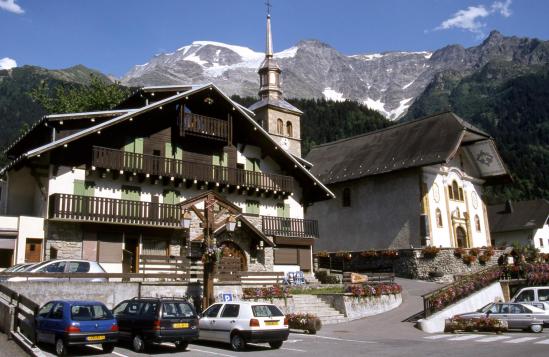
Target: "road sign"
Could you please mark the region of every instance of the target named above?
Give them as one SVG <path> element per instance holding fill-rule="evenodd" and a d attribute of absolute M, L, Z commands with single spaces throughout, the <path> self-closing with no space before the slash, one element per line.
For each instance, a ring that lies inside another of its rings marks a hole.
<path fill-rule="evenodd" d="M 231 293 L 222 293 L 222 300 L 225 302 L 229 302 L 233 300 L 233 297 Z"/>

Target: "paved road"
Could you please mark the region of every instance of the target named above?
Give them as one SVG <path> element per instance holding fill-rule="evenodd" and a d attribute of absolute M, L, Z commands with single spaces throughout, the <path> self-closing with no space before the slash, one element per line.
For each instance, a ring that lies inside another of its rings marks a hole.
<path fill-rule="evenodd" d="M 439 286 L 432 283 L 399 279 L 398 281 L 403 287 L 403 303 L 399 308 L 384 314 L 346 323 L 326 326 L 316 335 L 292 333 L 280 350 L 270 350 L 267 345 L 251 345 L 249 350 L 244 352 L 233 352 L 226 344 L 202 343 L 191 344 L 188 351 L 176 353 L 172 344 L 165 344 L 152 348 L 145 354 L 136 354 L 127 346 L 117 347 L 111 356 L 125 357 L 144 356 L 202 356 L 266 356 L 335 356 L 339 357 L 354 356 L 442 356 L 446 357 L 461 356 L 504 356 L 515 357 L 520 356 L 549 356 L 549 331 L 538 334 L 515 332 L 502 335 L 488 334 L 442 334 L 430 335 L 416 329 L 411 322 L 401 322 L 422 309 L 420 295 Z M 107 356 L 98 348 L 85 347 L 74 351 L 75 355 L 96 356 Z M 50 355 L 54 352 L 49 348 L 46 352 Z"/>

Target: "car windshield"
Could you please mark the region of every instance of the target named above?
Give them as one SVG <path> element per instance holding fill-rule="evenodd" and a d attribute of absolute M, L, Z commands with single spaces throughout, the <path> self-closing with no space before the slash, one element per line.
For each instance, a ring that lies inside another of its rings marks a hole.
<path fill-rule="evenodd" d="M 196 316 L 192 308 L 189 303 L 183 302 L 166 302 L 162 304 L 162 318 L 173 318 L 192 317 Z"/>
<path fill-rule="evenodd" d="M 252 310 L 254 317 L 265 317 L 280 316 L 284 316 L 284 315 L 276 306 L 272 305 L 254 305 L 253 307 L 252 305 Z"/>
<path fill-rule="evenodd" d="M 79 304 L 71 306 L 71 316 L 72 320 L 77 321 L 105 320 L 113 319 L 113 317 L 109 310 L 102 305 L 90 305 Z"/>
<path fill-rule="evenodd" d="M 478 310 L 476 311 L 478 312 L 485 313 L 489 311 L 492 312 L 494 312 L 492 308 L 493 306 L 496 307 L 496 305 L 492 303 L 490 303 L 486 305 Z"/>

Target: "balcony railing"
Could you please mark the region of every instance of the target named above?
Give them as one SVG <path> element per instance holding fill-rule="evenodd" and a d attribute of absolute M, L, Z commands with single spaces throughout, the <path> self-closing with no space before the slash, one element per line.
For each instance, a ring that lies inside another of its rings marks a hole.
<path fill-rule="evenodd" d="M 180 227 L 180 223 L 179 219 L 181 212 L 180 208 L 175 205 L 108 198 L 83 196 L 67 194 L 53 194 L 50 198 L 50 208 L 49 219 L 89 221 L 96 222 L 157 226 L 162 227 Z"/>
<path fill-rule="evenodd" d="M 316 238 L 319 238 L 318 229 L 318 222 L 315 220 L 309 220 L 289 218 L 284 218 L 268 216 L 263 216 L 262 219 L 263 234 L 282 237 Z"/>
<path fill-rule="evenodd" d="M 179 124 L 180 130 L 180 135 L 183 136 L 189 133 L 199 136 L 208 137 L 212 137 L 223 140 L 227 140 L 229 135 L 229 122 L 225 120 L 204 116 L 192 113 L 185 113 L 181 119 Z"/>
<path fill-rule="evenodd" d="M 293 178 L 290 176 L 250 171 L 241 169 L 224 167 L 198 163 L 149 155 L 126 152 L 108 148 L 98 147 L 94 147 L 92 165 L 96 167 L 116 170 L 120 170 L 167 177 L 174 177 L 186 179 L 247 187 L 288 193 L 293 191 Z"/>

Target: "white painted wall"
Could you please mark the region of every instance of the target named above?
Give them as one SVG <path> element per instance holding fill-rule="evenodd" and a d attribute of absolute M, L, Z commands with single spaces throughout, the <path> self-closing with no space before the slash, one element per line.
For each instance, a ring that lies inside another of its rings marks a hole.
<path fill-rule="evenodd" d="M 541 253 L 549 253 L 549 225 L 546 223 L 543 227 L 543 228 L 535 230 L 534 235 L 533 242 L 535 247 L 539 249 Z M 540 238 L 543 242 L 543 246 L 541 246 L 540 242 Z"/>
<path fill-rule="evenodd" d="M 44 219 L 41 217 L 36 217 L 20 216 L 19 219 L 18 231 L 16 260 L 16 264 L 25 262 L 25 251 L 26 239 L 30 238 L 35 239 L 42 239 L 42 251 L 45 247 L 44 240 Z M 43 257 L 43 250 L 41 253 L 41 257 Z"/>
<path fill-rule="evenodd" d="M 0 216 L 0 229 L 7 230 L 17 231 L 18 230 L 19 222 L 19 217 Z"/>
<path fill-rule="evenodd" d="M 424 319 L 418 320 L 418 325 L 421 330 L 428 333 L 437 333 L 444 332 L 445 320 L 450 318 L 458 314 L 473 312 L 488 304 L 504 297 L 500 282 L 495 282 L 487 287 L 478 291 L 454 304 Z"/>

